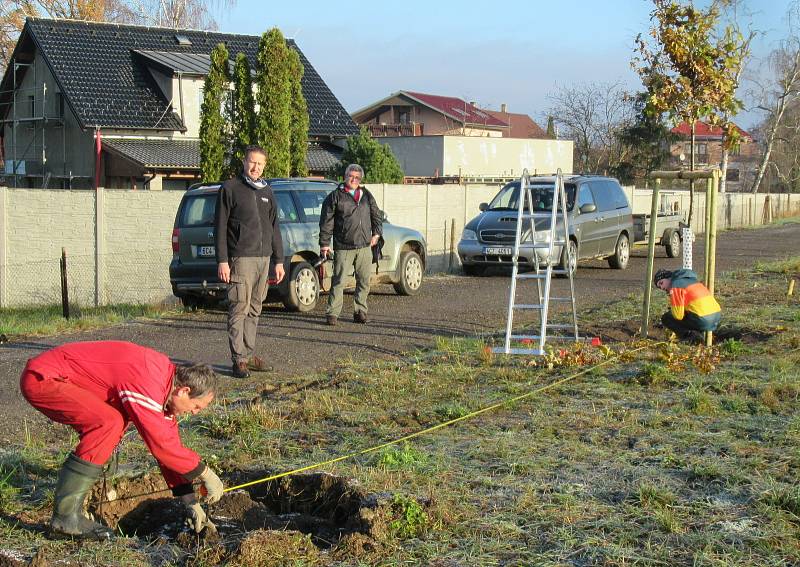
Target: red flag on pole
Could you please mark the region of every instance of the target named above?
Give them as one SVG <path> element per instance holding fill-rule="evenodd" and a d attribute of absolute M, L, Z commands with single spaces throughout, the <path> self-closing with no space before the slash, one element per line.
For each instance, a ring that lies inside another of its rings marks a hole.
<path fill-rule="evenodd" d="M 95 136 L 95 180 L 94 187 L 96 191 L 99 187 L 100 176 L 101 154 L 102 146 L 100 129 L 96 129 Z"/>

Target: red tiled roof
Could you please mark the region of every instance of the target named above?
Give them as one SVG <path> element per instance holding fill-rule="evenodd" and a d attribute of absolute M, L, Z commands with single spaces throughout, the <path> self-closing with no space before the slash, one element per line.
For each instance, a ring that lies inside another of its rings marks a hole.
<path fill-rule="evenodd" d="M 474 125 L 497 127 L 508 127 L 507 123 L 499 119 L 469 103 L 459 98 L 434 95 L 409 91 L 401 91 L 401 93 L 446 115 L 452 119 Z"/>
<path fill-rule="evenodd" d="M 713 126 L 700 121 L 695 122 L 695 136 L 701 138 L 713 138 L 722 139 L 722 128 L 717 126 Z M 670 130 L 671 132 L 680 136 L 689 137 L 691 136 L 691 126 L 686 122 L 682 122 Z M 735 126 L 742 138 L 753 138 L 750 134 L 737 126 Z"/>
<path fill-rule="evenodd" d="M 508 137 L 517 138 L 526 138 L 549 139 L 547 133 L 526 114 L 518 113 L 512 113 L 499 111 L 485 110 L 484 112 L 488 113 L 496 118 L 505 122 L 510 125 L 510 129 Z"/>

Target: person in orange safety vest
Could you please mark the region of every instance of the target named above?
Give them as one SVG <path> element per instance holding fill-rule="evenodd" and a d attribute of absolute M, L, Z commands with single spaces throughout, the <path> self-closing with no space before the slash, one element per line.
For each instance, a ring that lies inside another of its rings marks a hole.
<path fill-rule="evenodd" d="M 669 294 L 671 309 L 663 314 L 661 321 L 664 326 L 679 335 L 685 335 L 693 331 L 714 331 L 719 325 L 721 318 L 721 308 L 707 287 L 698 280 L 696 273 L 687 269 L 671 270 L 659 269 L 654 277 L 654 285 Z"/>

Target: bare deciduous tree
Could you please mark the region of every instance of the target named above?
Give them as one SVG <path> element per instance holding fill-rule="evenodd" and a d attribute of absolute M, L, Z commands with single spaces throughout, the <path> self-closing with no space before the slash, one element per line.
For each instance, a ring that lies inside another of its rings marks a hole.
<path fill-rule="evenodd" d="M 781 153 L 786 154 L 785 149 L 790 146 L 797 147 L 797 140 L 790 140 L 797 137 L 797 113 L 786 113 L 800 101 L 800 24 L 800 2 L 793 2 L 788 9 L 786 18 L 789 23 L 789 36 L 781 41 L 779 47 L 769 55 L 768 64 L 772 76 L 764 83 L 756 80 L 757 108 L 766 112 L 766 117 L 761 129 L 764 136 L 763 152 L 752 188 L 753 193 L 758 192 L 777 142 L 782 143 Z M 788 182 L 797 166 L 796 152 L 793 159 L 786 160 L 791 154 L 784 155 L 772 165 L 773 170 L 783 182 Z M 784 136 L 778 135 L 782 129 Z M 795 165 L 786 167 L 787 163 Z"/>
<path fill-rule="evenodd" d="M 237 0 L 121 0 L 130 13 L 127 17 L 133 18 L 131 23 L 139 23 L 174 28 L 186 28 L 214 30 L 218 28 L 213 15 L 214 11 L 235 6 Z"/>
<path fill-rule="evenodd" d="M 580 169 L 585 172 L 603 172 L 616 167 L 625 157 L 628 150 L 620 141 L 619 132 L 633 122 L 634 110 L 631 97 L 625 92 L 620 83 L 589 83 L 580 85 L 559 85 L 554 93 L 549 95 L 551 106 L 547 113 L 564 128 L 565 136 L 574 141 L 576 161 Z"/>
<path fill-rule="evenodd" d="M 16 43 L 19 32 L 24 24 L 25 15 L 19 8 L 16 2 L 12 0 L 0 0 L 0 64 L 4 68 L 11 57 Z"/>
<path fill-rule="evenodd" d="M 788 107 L 776 132 L 767 170 L 781 190 L 792 192 L 800 192 L 800 101 L 796 97 Z"/>

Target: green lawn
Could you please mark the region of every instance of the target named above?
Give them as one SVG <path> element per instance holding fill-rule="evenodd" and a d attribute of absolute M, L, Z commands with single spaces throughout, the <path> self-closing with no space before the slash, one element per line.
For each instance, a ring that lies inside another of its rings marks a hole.
<path fill-rule="evenodd" d="M 327 466 L 323 470 L 354 479 L 367 491 L 393 494 L 397 515 L 387 536 L 373 546 L 298 557 L 288 553 L 270 564 L 301 565 L 800 565 L 800 380 L 800 299 L 786 296 L 788 278 L 800 270 L 800 258 L 734 274 L 722 274 L 716 282 L 725 317 L 715 346 L 634 339 L 597 347 L 572 346 L 543 358 L 492 355 L 483 339 L 439 340 L 431 350 L 409 354 L 404 360 L 344 365 L 326 376 L 296 376 L 265 392 L 231 394 L 183 425 L 185 441 L 206 456 L 226 479 L 245 471 L 287 471 L 356 452 L 456 419 L 452 425 Z M 121 538 L 112 545 L 53 543 L 24 525 L 47 517 L 57 465 L 67 447 L 51 447 L 42 440 L 32 440 L 5 449 L 0 464 L 0 548 L 13 549 L 29 559 L 38 551 L 83 565 L 214 565 L 210 544 L 201 543 L 189 555 L 172 554 L 174 545 Z M 635 321 L 639 316 L 620 303 L 581 314 L 580 321 L 597 328 Z M 153 469 L 153 462 L 136 436 L 122 444 L 122 462 L 137 470 Z M 659 294 L 653 313 L 667 306 Z M 496 403 L 496 409 L 460 420 Z"/>

